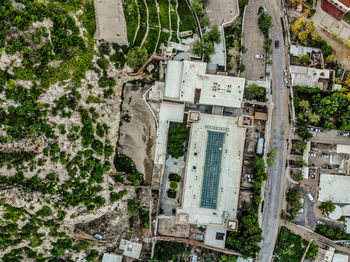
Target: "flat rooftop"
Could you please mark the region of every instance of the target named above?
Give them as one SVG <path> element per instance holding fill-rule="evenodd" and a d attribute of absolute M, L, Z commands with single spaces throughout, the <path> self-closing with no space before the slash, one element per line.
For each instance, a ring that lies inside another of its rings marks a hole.
<path fill-rule="evenodd" d="M 183 213 L 188 214 L 188 222 L 196 224 L 223 224 L 226 218 L 236 218 L 240 183 L 245 136 L 246 128 L 237 127 L 238 117 L 226 117 L 222 116 L 201 114 L 200 121 L 191 125 L 191 130 L 187 158 L 182 207 L 176 212 L 179 214 Z"/>
<path fill-rule="evenodd" d="M 202 62 L 182 61 L 169 61 L 167 66 L 166 81 L 164 95 L 164 99 L 189 103 L 193 104 L 196 103 L 210 105 L 214 105 L 240 108 L 242 102 L 245 83 L 245 78 L 207 74 L 206 73 L 207 64 Z M 200 101 L 195 101 L 198 97 Z"/>
<path fill-rule="evenodd" d="M 319 190 L 319 194 L 318 199 L 322 202 L 330 200 L 334 203 L 339 204 L 349 204 L 350 202 L 350 195 L 348 191 L 350 187 L 350 176 L 338 175 L 322 174 L 320 175 Z"/>

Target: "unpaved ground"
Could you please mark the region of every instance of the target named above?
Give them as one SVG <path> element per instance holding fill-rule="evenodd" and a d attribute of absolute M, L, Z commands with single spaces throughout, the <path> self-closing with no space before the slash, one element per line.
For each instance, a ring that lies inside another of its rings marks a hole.
<path fill-rule="evenodd" d="M 126 24 L 123 11 L 122 0 L 94 0 L 95 5 L 96 23 L 96 28 L 95 39 L 102 39 L 108 42 L 124 43 L 128 43 L 127 38 L 126 28 Z"/>
<path fill-rule="evenodd" d="M 153 169 L 156 134 L 156 128 L 153 116 L 144 101 L 142 96 L 146 89 L 139 86 L 131 85 L 127 85 L 124 90 L 124 99 L 121 116 L 122 121 L 122 125 L 120 128 L 119 150 L 124 154 L 132 158 L 138 170 L 145 175 L 146 184 L 151 184 Z"/>
<path fill-rule="evenodd" d="M 207 12 L 212 26 L 214 25 L 218 25 L 218 26 L 224 23 L 228 23 L 232 21 L 239 13 L 239 11 L 237 7 L 237 1 L 239 0 L 223 0 L 219 1 L 215 0 L 209 0 L 206 7 Z"/>

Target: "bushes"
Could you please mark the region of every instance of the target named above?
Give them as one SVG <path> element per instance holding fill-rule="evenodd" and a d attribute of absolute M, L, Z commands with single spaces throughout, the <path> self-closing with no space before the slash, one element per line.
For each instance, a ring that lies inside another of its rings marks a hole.
<path fill-rule="evenodd" d="M 259 17 L 258 22 L 259 27 L 260 29 L 263 33 L 266 39 L 269 35 L 269 31 L 272 25 L 272 18 L 268 13 L 264 12 L 262 12 Z"/>
<path fill-rule="evenodd" d="M 167 190 L 167 196 L 170 198 L 174 198 L 172 199 L 176 198 L 176 193 L 177 195 L 176 190 L 170 189 Z"/>
<path fill-rule="evenodd" d="M 335 210 L 335 206 L 333 202 L 331 201 L 327 201 L 325 202 L 321 202 L 321 206 L 320 204 L 319 208 L 322 212 L 322 213 L 327 215 L 327 216 Z"/>
<path fill-rule="evenodd" d="M 184 144 L 187 139 L 188 135 L 188 131 L 186 127 L 184 125 L 180 124 L 175 124 L 170 127 L 169 131 L 168 152 L 172 157 L 177 158 L 181 157 L 183 156 L 185 151 Z"/>
<path fill-rule="evenodd" d="M 128 190 L 124 189 L 124 190 L 117 192 L 119 193 L 113 192 L 111 192 L 110 195 L 110 200 L 111 202 L 115 202 L 119 200 L 128 194 Z"/>
<path fill-rule="evenodd" d="M 182 177 L 174 173 L 170 173 L 172 174 L 169 174 L 169 180 L 171 181 L 180 182 L 182 179 Z"/>
<path fill-rule="evenodd" d="M 178 186 L 177 182 L 173 181 L 170 182 L 170 187 L 172 190 L 176 190 Z"/>
<path fill-rule="evenodd" d="M 156 244 L 155 248 L 154 259 L 160 261 L 171 261 L 169 260 L 175 261 L 179 261 L 179 256 L 180 258 L 183 254 L 185 250 L 185 248 L 184 244 L 180 243 L 172 242 L 158 241 Z"/>
<path fill-rule="evenodd" d="M 293 221 L 296 217 L 297 216 L 299 211 L 302 207 L 301 202 L 300 204 L 301 195 L 300 190 L 299 192 L 298 188 L 291 188 L 287 191 L 286 195 L 286 199 L 288 203 L 287 213 L 284 218 L 290 221 Z"/>
<path fill-rule="evenodd" d="M 143 181 L 143 175 L 137 170 L 135 165 L 131 158 L 128 157 L 117 152 L 116 152 L 114 161 L 115 167 L 116 168 L 118 172 L 122 172 L 126 175 L 128 180 L 133 183 L 134 186 L 139 186 Z"/>
<path fill-rule="evenodd" d="M 97 61 L 97 65 L 103 70 L 106 70 L 108 68 L 109 64 L 109 62 L 106 58 L 102 57 L 101 59 L 100 57 Z"/>
<path fill-rule="evenodd" d="M 138 67 L 144 64 L 147 60 L 148 55 L 147 50 L 143 47 L 136 47 L 133 49 L 129 50 L 128 54 L 126 56 L 126 62 L 129 67 L 134 68 Z"/>
<path fill-rule="evenodd" d="M 329 225 L 318 224 L 316 227 L 315 232 L 324 236 L 332 240 L 350 240 L 350 236 L 344 232 L 341 228 L 328 226 Z"/>
<path fill-rule="evenodd" d="M 260 87 L 256 84 L 250 84 L 249 86 L 244 89 L 244 98 L 250 100 L 256 100 L 261 102 L 265 102 L 267 101 L 266 94 L 266 89 L 262 87 Z"/>

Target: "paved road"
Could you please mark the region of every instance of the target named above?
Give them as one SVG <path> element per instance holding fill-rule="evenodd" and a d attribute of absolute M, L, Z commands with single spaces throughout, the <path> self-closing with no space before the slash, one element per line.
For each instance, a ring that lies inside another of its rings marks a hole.
<path fill-rule="evenodd" d="M 278 230 L 281 208 L 281 200 L 284 193 L 283 188 L 285 184 L 285 163 L 287 150 L 286 141 L 288 134 L 286 127 L 288 124 L 288 100 L 287 89 L 284 85 L 283 76 L 283 71 L 285 68 L 285 50 L 284 45 L 280 17 L 283 16 L 283 11 L 279 0 L 263 0 L 261 3 L 272 17 L 274 26 L 271 29 L 271 39 L 280 41 L 280 49 L 274 49 L 273 59 L 272 74 L 273 100 L 275 107 L 273 115 L 271 130 L 271 138 L 270 143 L 271 147 L 277 146 L 278 150 L 276 162 L 274 166 L 269 171 L 270 175 L 265 187 L 265 195 L 263 217 L 263 234 L 264 240 L 262 244 L 262 249 L 259 255 L 258 262 L 270 262 L 272 259 L 273 251 Z"/>

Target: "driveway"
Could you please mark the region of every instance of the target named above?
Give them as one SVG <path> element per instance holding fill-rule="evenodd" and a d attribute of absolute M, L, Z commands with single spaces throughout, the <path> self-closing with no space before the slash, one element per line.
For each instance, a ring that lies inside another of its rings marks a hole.
<path fill-rule="evenodd" d="M 247 50 L 242 56 L 242 62 L 246 67 L 240 76 L 252 81 L 259 80 L 265 80 L 265 60 L 261 59 L 259 60 L 255 58 L 257 54 L 265 54 L 263 47 L 264 40 L 264 36 L 258 26 L 258 17 L 257 12 L 258 8 L 262 5 L 262 1 L 249 1 L 246 10 L 243 27 L 244 33 L 243 44 Z"/>
<path fill-rule="evenodd" d="M 276 0 L 264 0 L 259 2 L 266 8 L 268 13 L 272 16 L 273 26 L 270 33 L 273 41 L 278 40 L 280 43 L 280 49 L 274 49 L 272 72 L 272 78 L 273 100 L 275 107 L 273 113 L 270 142 L 271 148 L 277 145 L 278 149 L 277 157 L 275 165 L 268 170 L 269 174 L 269 178 L 265 185 L 265 189 L 263 217 L 263 222 L 262 226 L 264 239 L 258 261 L 263 262 L 269 262 L 271 261 L 279 226 L 281 207 L 281 201 L 284 194 L 285 176 L 287 145 L 286 141 L 288 137 L 288 96 L 287 89 L 284 85 L 283 76 L 283 71 L 286 67 L 285 56 L 285 50 L 280 19 L 283 15 L 283 11 L 280 6 L 280 1 Z"/>

